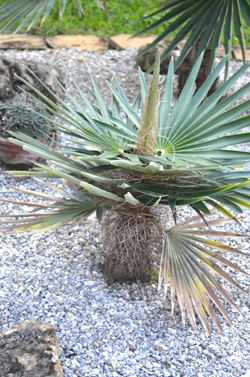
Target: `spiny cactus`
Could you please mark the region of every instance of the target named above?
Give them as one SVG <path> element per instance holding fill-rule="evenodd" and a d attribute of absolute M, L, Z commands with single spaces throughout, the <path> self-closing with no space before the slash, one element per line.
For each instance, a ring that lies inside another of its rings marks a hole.
<path fill-rule="evenodd" d="M 48 135 L 51 128 L 50 122 L 42 117 L 44 116 L 48 118 L 49 114 L 48 113 L 43 106 L 33 100 L 29 99 L 25 99 L 21 98 L 8 101 L 4 103 L 0 101 L 0 135 L 5 138 L 11 137 L 8 131 L 19 132 L 25 134 L 31 137 L 36 139 L 43 138 Z"/>

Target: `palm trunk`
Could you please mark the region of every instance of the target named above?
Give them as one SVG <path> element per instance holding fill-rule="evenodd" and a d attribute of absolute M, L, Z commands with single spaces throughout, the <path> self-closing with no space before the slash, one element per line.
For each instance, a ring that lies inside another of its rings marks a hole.
<path fill-rule="evenodd" d="M 128 281 L 126 280 L 135 281 L 140 280 L 144 282 L 151 280 L 154 253 L 161 254 L 162 248 L 163 232 L 152 221 L 152 216 L 158 222 L 160 218 L 147 208 L 143 213 L 133 214 L 114 212 L 107 212 L 102 222 L 102 231 L 104 244 L 107 248 L 107 256 L 104 265 L 104 273 L 109 283 Z"/>
<path fill-rule="evenodd" d="M 196 56 L 197 51 L 202 35 L 201 36 L 196 43 L 184 60 L 180 67 L 178 71 L 178 91 L 180 95 L 186 83 L 194 63 Z M 196 83 L 196 91 L 202 86 L 206 79 L 207 79 L 211 53 L 211 42 L 210 42 L 204 54 L 200 69 L 197 76 Z M 219 78 L 217 78 L 208 92 L 208 96 L 212 95 L 219 87 Z M 212 40 L 212 36 L 210 40 Z"/>

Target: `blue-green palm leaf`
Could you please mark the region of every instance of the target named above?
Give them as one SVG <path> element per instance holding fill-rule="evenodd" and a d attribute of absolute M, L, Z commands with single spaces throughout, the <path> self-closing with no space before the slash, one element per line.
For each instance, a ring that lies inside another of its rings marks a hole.
<path fill-rule="evenodd" d="M 235 33 L 241 47 L 244 64 L 245 62 L 245 46 L 244 33 L 241 18 L 243 17 L 247 25 L 250 26 L 250 7 L 249 0 L 210 0 L 206 1 L 200 0 L 178 0 L 174 1 L 165 1 L 160 4 L 157 11 L 143 18 L 147 19 L 155 15 L 163 14 L 159 19 L 146 28 L 134 35 L 134 37 L 147 32 L 151 32 L 157 27 L 167 22 L 170 23 L 162 33 L 153 42 L 140 52 L 140 55 L 144 54 L 174 31 L 178 31 L 176 35 L 161 57 L 161 62 L 184 38 L 188 39 L 175 65 L 175 70 L 178 68 L 196 42 L 200 39 L 199 47 L 196 58 L 197 59 L 201 52 L 206 49 L 210 41 L 211 44 L 211 54 L 209 72 L 211 72 L 221 39 L 222 33 L 224 30 L 224 44 L 226 52 L 231 56 L 232 25 L 234 25 Z M 225 77 L 227 77 L 228 69 L 228 64 L 227 67 Z"/>
<path fill-rule="evenodd" d="M 249 178 L 245 176 L 240 179 L 235 178 L 234 172 L 250 162 L 250 153 L 238 151 L 232 147 L 239 143 L 246 143 L 250 141 L 250 133 L 238 133 L 249 124 L 250 116 L 238 117 L 250 108 L 250 100 L 227 110 L 231 106 L 250 89 L 250 84 L 246 85 L 220 103 L 218 101 L 240 76 L 250 67 L 247 63 L 227 81 L 220 89 L 206 100 L 207 93 L 219 73 L 227 62 L 227 56 L 222 60 L 193 97 L 194 85 L 202 60 L 202 54 L 197 61 L 180 96 L 171 114 L 169 104 L 172 98 L 173 80 L 167 78 L 161 100 L 157 92 L 160 86 L 158 73 L 153 75 L 149 89 L 145 85 L 144 80 L 140 72 L 141 90 L 134 104 L 130 104 L 117 80 L 108 84 L 112 95 L 112 108 L 107 107 L 92 76 L 94 92 L 88 88 L 95 101 L 95 106 L 90 102 L 73 79 L 75 86 L 79 93 L 79 100 L 74 99 L 65 88 L 61 86 L 65 93 L 74 104 L 76 110 L 54 95 L 54 101 L 45 97 L 35 87 L 31 88 L 47 102 L 46 109 L 60 117 L 63 123 L 53 122 L 79 147 L 63 147 L 57 151 L 52 150 L 26 135 L 11 134 L 16 138 L 11 140 L 28 151 L 51 162 L 55 167 L 53 175 L 69 174 L 74 183 L 81 186 L 85 176 L 87 184 L 96 187 L 96 195 L 107 198 L 107 186 L 103 192 L 102 179 L 98 174 L 104 174 L 108 183 L 107 171 L 117 174 L 117 187 L 126 187 L 126 189 L 111 187 L 112 195 L 116 195 L 118 202 L 126 202 L 126 194 L 132 192 L 135 197 L 144 207 L 150 198 L 150 206 L 157 202 L 174 207 L 180 205 L 193 205 L 196 210 L 208 213 L 207 203 L 225 215 L 233 217 L 228 211 L 233 210 L 240 213 L 240 207 L 249 208 L 250 198 L 248 190 Z M 119 175 L 122 168 L 139 177 L 131 182 L 124 177 Z M 142 184 L 140 176 L 145 174 L 153 176 Z M 225 171 L 232 172 L 231 180 L 224 178 Z M 157 69 L 159 70 L 160 59 L 157 55 Z M 128 115 L 125 121 L 121 109 Z M 173 60 L 169 66 L 173 73 Z M 25 80 L 20 78 L 26 85 L 31 86 Z M 68 156 L 73 156 L 78 159 L 73 159 Z M 221 178 L 218 172 L 223 172 Z M 228 132 L 234 133 L 228 136 Z"/>

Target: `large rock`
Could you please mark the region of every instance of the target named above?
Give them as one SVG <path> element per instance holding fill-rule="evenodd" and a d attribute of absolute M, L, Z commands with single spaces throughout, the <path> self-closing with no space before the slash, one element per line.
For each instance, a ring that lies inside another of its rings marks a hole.
<path fill-rule="evenodd" d="M 69 49 L 92 50 L 106 50 L 108 46 L 108 42 L 106 39 L 95 36 L 89 35 L 57 35 L 59 36 L 51 37 L 52 38 L 47 37 L 46 40 L 47 45 L 52 48 L 58 49 L 65 48 Z"/>
<path fill-rule="evenodd" d="M 2 332 L 0 336 L 0 377 L 63 377 L 63 372 L 59 362 L 60 351 L 56 333 L 54 326 L 45 324 L 41 321 L 31 320 L 26 321 L 20 325 Z"/>
<path fill-rule="evenodd" d="M 109 44 L 109 48 L 112 49 L 119 50 L 123 50 L 129 48 L 139 48 L 153 42 L 157 37 L 157 35 L 143 35 L 138 37 L 132 38 L 133 34 L 121 34 L 114 36 L 110 37 Z"/>
<path fill-rule="evenodd" d="M 10 58 L 0 56 L 0 101 L 4 101 L 13 97 L 21 90 L 18 87 L 18 86 L 29 92 L 30 92 L 34 95 L 36 94 L 26 85 L 16 77 L 16 75 L 20 76 L 34 86 L 45 95 L 52 100 L 55 101 L 55 97 L 51 94 L 49 92 L 24 66 L 25 64 L 52 92 L 60 98 L 63 99 L 65 95 L 62 89 L 58 83 L 50 74 L 41 62 L 34 61 L 30 61 L 18 60 Z M 63 78 L 64 76 L 58 66 L 52 64 L 48 64 L 48 66 L 51 71 L 61 84 L 65 86 Z"/>
<path fill-rule="evenodd" d="M 16 49 L 21 50 L 28 49 L 43 50 L 47 48 L 47 45 L 44 37 L 28 35 L 24 34 L 17 34 L 13 35 L 0 35 L 0 49 Z"/>
<path fill-rule="evenodd" d="M 233 57 L 237 60 L 243 60 L 243 58 L 241 48 L 239 45 L 233 45 L 232 47 L 232 51 Z M 250 48 L 247 47 L 245 52 L 246 56 L 246 61 L 249 62 L 250 62 Z"/>

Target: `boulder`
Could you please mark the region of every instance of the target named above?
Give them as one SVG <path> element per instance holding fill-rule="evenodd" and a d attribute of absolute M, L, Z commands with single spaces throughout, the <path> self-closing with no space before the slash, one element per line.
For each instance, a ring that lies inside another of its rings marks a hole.
<path fill-rule="evenodd" d="M 55 98 L 24 66 L 25 65 L 56 95 L 61 99 L 64 99 L 64 92 L 58 83 L 55 78 L 54 79 L 41 62 L 33 61 L 28 60 L 28 61 L 12 59 L 5 56 L 0 57 L 0 101 L 4 101 L 14 97 L 16 95 L 21 92 L 20 87 L 25 90 L 38 97 L 31 89 L 15 76 L 18 75 L 34 86 L 45 95 L 55 102 Z M 65 86 L 63 78 L 64 76 L 60 69 L 55 64 L 48 64 L 49 69 L 62 85 Z"/>
<path fill-rule="evenodd" d="M 59 36 L 51 37 L 52 38 L 47 37 L 46 40 L 47 45 L 52 48 L 58 49 L 65 48 L 69 49 L 90 50 L 106 50 L 108 46 L 108 42 L 106 39 L 91 35 L 57 35 Z"/>
<path fill-rule="evenodd" d="M 47 47 L 44 37 L 30 35 L 22 34 L 17 34 L 13 35 L 0 35 L 0 49 L 15 49 L 22 50 L 26 49 L 33 50 L 45 50 Z"/>
<path fill-rule="evenodd" d="M 154 64 L 156 57 L 157 52 L 160 48 L 161 54 L 166 50 L 163 46 L 157 45 L 144 54 L 136 58 L 136 62 L 139 67 L 145 72 Z M 174 51 L 167 55 L 167 56 L 162 62 L 160 66 L 160 74 L 167 74 L 168 70 L 168 68 L 172 55 L 173 57 L 175 62 L 177 59 L 177 55 L 175 51 Z M 146 46 L 142 46 L 139 50 L 139 53 L 143 50 Z"/>
<path fill-rule="evenodd" d="M 243 60 L 243 58 L 241 48 L 239 45 L 233 45 L 232 47 L 232 51 L 233 57 L 237 60 Z M 245 55 L 246 53 L 246 61 L 249 62 L 250 62 L 250 48 L 247 47 L 246 50 Z"/>
<path fill-rule="evenodd" d="M 46 324 L 41 321 L 37 321 L 32 319 L 26 321 L 18 326 L 2 332 L 0 336 L 0 377 L 63 377 L 63 372 L 59 362 L 60 351 L 56 333 L 54 326 Z"/>
<path fill-rule="evenodd" d="M 109 44 L 109 49 L 122 50 L 129 48 L 139 48 L 153 42 L 157 37 L 157 35 L 143 35 L 138 37 L 130 38 L 134 35 L 132 34 L 121 34 L 114 36 L 110 37 Z"/>

